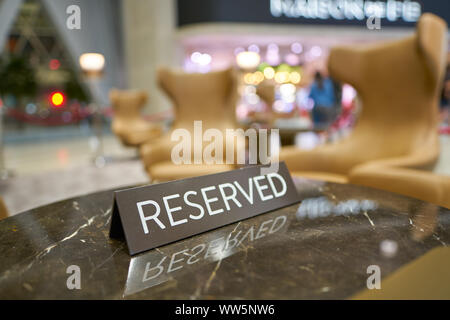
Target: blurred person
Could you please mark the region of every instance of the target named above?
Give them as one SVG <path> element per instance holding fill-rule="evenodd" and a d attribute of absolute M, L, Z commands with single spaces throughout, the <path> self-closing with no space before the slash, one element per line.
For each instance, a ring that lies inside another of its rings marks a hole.
<path fill-rule="evenodd" d="M 448 126 L 450 121 L 449 117 L 450 101 L 450 64 L 448 65 L 447 66 L 446 73 L 442 90 L 440 108 L 441 106 L 441 118 L 442 124 Z"/>
<path fill-rule="evenodd" d="M 313 100 L 314 104 L 313 111 L 312 109 L 313 121 L 315 126 L 323 126 L 327 127 L 332 121 L 335 115 L 336 103 L 335 86 L 332 80 L 328 77 L 324 77 L 319 71 L 315 73 L 314 81 L 311 86 L 310 91 L 309 97 Z"/>

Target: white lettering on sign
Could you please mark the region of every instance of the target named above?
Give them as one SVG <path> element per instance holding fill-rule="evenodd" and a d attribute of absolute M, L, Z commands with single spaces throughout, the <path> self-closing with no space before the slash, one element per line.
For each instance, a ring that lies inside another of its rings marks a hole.
<path fill-rule="evenodd" d="M 150 220 L 154 220 L 158 225 L 161 229 L 165 229 L 165 227 L 163 223 L 157 218 L 159 216 L 160 212 L 160 207 L 157 202 L 152 200 L 147 201 L 138 202 L 137 204 L 138 210 L 145 234 L 148 234 L 149 232 L 147 225 L 145 222 L 146 221 Z M 145 216 L 143 210 L 143 206 L 153 205 L 155 207 L 156 211 L 150 216 Z"/>
<path fill-rule="evenodd" d="M 192 190 L 186 191 L 182 197 L 179 193 L 162 196 L 163 206 L 163 210 L 158 202 L 154 200 L 149 200 L 137 202 L 137 206 L 141 223 L 145 234 L 149 233 L 148 221 L 152 221 L 161 229 L 165 229 L 166 225 L 160 220 L 160 215 L 165 213 L 169 221 L 171 227 L 186 223 L 188 219 L 199 220 L 203 218 L 206 212 L 211 216 L 224 213 L 226 211 L 230 211 L 233 207 L 242 208 L 242 201 L 247 200 L 250 205 L 253 205 L 256 200 L 254 197 L 254 189 L 262 202 L 282 197 L 287 193 L 287 186 L 286 182 L 282 176 L 275 172 L 264 175 L 259 175 L 248 179 L 248 187 L 244 187 L 237 181 L 219 184 L 218 186 L 207 186 L 200 189 L 199 192 Z M 204 203 L 200 201 L 194 202 L 193 196 L 197 196 L 199 194 Z M 237 199 L 241 195 L 241 201 Z M 278 181 L 277 186 L 274 181 Z M 177 218 L 173 217 L 176 213 Z"/>
<path fill-rule="evenodd" d="M 379 18 L 384 18 L 390 21 L 402 20 L 406 22 L 416 22 L 419 18 L 422 12 L 422 8 L 420 2 L 407 0 L 403 1 L 394 0 L 380 1 L 358 0 L 270 0 L 270 9 L 272 16 L 277 17 L 284 16 L 290 18 L 323 19 L 348 20 L 364 20 L 370 17 Z"/>

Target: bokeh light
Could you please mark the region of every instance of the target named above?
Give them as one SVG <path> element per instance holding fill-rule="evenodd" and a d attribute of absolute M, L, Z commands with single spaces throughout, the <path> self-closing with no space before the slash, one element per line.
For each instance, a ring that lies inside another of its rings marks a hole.
<path fill-rule="evenodd" d="M 53 106 L 57 107 L 62 106 L 65 100 L 63 93 L 59 92 L 55 92 L 51 94 L 50 100 Z"/>

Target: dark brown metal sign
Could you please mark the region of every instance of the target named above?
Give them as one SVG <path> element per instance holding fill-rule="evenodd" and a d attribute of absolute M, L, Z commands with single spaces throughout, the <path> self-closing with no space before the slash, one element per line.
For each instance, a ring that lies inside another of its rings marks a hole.
<path fill-rule="evenodd" d="M 132 255 L 235 222 L 290 205 L 300 201 L 286 165 L 282 161 L 277 172 L 262 174 L 260 169 L 264 166 L 254 166 L 226 172 L 124 190 L 115 192 L 110 233 L 111 238 L 125 236 L 129 251 Z"/>

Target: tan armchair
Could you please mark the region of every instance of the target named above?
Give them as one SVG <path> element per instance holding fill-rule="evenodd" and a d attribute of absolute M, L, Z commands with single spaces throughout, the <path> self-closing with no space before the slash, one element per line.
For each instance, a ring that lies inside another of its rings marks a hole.
<path fill-rule="evenodd" d="M 0 196 L 0 220 L 1 220 L 8 217 L 8 211 L 4 202 L 3 201 L 3 200 Z"/>
<path fill-rule="evenodd" d="M 439 175 L 424 171 L 409 169 L 373 165 L 369 166 L 361 166 L 352 171 L 349 177 L 349 182 L 355 184 L 367 186 L 401 194 L 439 205 L 450 209 L 450 177 Z"/>
<path fill-rule="evenodd" d="M 267 81 L 262 81 L 257 87 L 256 92 L 259 97 L 266 103 L 269 110 L 270 111 L 272 111 L 272 107 L 275 101 L 275 85 Z"/>
<path fill-rule="evenodd" d="M 186 129 L 194 140 L 194 121 L 201 120 L 203 133 L 208 129 L 213 128 L 217 129 L 225 135 L 225 130 L 238 128 L 235 115 L 236 83 L 233 73 L 231 69 L 203 74 L 199 73 L 184 73 L 163 68 L 158 71 L 157 77 L 160 88 L 167 94 L 174 104 L 175 119 L 170 132 L 141 146 L 140 153 L 149 176 L 154 180 L 165 181 L 215 173 L 235 169 L 234 164 L 206 164 L 194 164 L 193 153 L 191 152 L 191 164 L 175 164 L 171 159 L 172 148 L 179 143 L 170 139 L 175 129 Z M 235 148 L 231 151 L 235 154 L 236 145 L 228 145 L 223 141 L 224 150 L 223 152 L 224 158 L 229 148 Z M 211 142 L 203 142 L 204 147 Z"/>
<path fill-rule="evenodd" d="M 161 135 L 161 128 L 146 121 L 142 117 L 141 110 L 147 99 L 147 95 L 144 91 L 136 90 L 124 90 L 112 89 L 109 94 L 110 99 L 114 113 L 112 124 L 112 131 L 116 134 L 124 145 L 134 147 L 141 145 L 141 144 Z"/>
<path fill-rule="evenodd" d="M 267 109 L 263 112 L 253 112 L 251 115 L 252 120 L 256 122 L 262 123 L 268 126 L 268 127 L 272 127 L 275 120 L 276 116 L 273 110 L 273 105 L 275 101 L 275 85 L 269 81 L 265 80 L 259 84 L 256 88 L 256 93 L 266 105 Z"/>
<path fill-rule="evenodd" d="M 443 20 L 433 14 L 424 14 L 418 22 L 415 34 L 402 40 L 368 46 L 354 47 L 338 47 L 331 50 L 328 66 L 331 76 L 343 83 L 349 83 L 357 90 L 362 102 L 362 112 L 351 135 L 335 144 L 324 145 L 310 151 L 303 151 L 293 147 L 282 148 L 279 160 L 285 160 L 291 172 L 295 175 L 343 183 L 348 182 L 348 177 L 352 170 L 359 166 L 374 163 L 385 166 L 412 168 L 432 168 L 439 154 L 438 129 L 438 98 L 445 68 L 447 48 L 447 26 Z"/>

